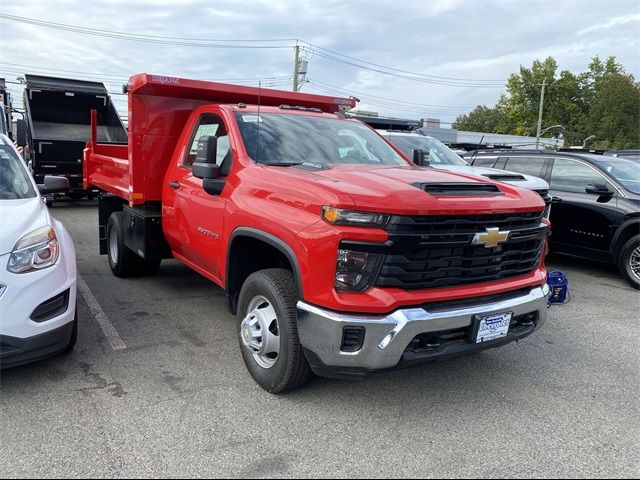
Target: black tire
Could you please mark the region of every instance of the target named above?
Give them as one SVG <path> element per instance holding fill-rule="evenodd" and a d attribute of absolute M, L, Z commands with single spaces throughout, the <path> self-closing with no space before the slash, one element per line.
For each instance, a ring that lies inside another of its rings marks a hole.
<path fill-rule="evenodd" d="M 631 265 L 632 257 L 637 258 L 638 250 L 640 247 L 640 235 L 637 235 L 628 240 L 622 247 L 620 251 L 618 265 L 622 274 L 633 288 L 640 289 L 640 276 L 634 273 Z"/>
<path fill-rule="evenodd" d="M 77 305 L 74 319 L 73 323 L 73 327 L 71 337 L 69 343 L 65 348 L 62 353 L 67 354 L 71 352 L 74 348 L 77 342 L 78 334 L 78 316 Z"/>
<path fill-rule="evenodd" d="M 238 315 L 238 332 L 239 342 L 243 358 L 249 372 L 258 385 L 270 393 L 277 394 L 297 389 L 307 383 L 314 376 L 305 357 L 298 337 L 296 307 L 298 299 L 296 284 L 290 271 L 282 269 L 268 269 L 256 272 L 249 276 L 242 287 L 239 298 Z M 258 364 L 253 355 L 252 351 L 244 345 L 242 338 L 241 325 L 248 312 L 249 303 L 257 296 L 263 296 L 272 305 L 277 315 L 278 329 L 280 340 L 280 351 L 273 366 L 269 368 L 265 368 Z"/>
<path fill-rule="evenodd" d="M 118 277 L 125 278 L 144 274 L 144 262 L 137 254 L 125 246 L 124 241 L 124 234 L 125 230 L 124 223 L 124 216 L 123 212 L 113 212 L 110 217 L 107 226 L 107 255 L 110 267 L 114 275 Z"/>

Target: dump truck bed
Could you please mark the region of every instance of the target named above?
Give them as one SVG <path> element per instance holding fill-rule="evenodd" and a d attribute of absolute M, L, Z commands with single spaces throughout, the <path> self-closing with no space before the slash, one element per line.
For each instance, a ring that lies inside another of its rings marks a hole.
<path fill-rule="evenodd" d="M 41 180 L 45 174 L 63 175 L 69 178 L 73 191 L 82 187 L 82 166 L 83 150 L 91 134 L 90 121 L 90 112 L 96 109 L 100 126 L 97 132 L 98 141 L 105 142 L 126 144 L 128 139 L 126 131 L 104 85 L 100 83 L 61 78 L 32 75 L 25 75 L 25 82 L 24 100 L 30 148 L 30 155 L 36 179 Z"/>

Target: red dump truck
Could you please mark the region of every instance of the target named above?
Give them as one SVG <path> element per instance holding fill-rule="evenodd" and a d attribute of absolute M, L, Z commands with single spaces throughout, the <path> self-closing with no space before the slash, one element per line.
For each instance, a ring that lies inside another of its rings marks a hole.
<path fill-rule="evenodd" d="M 236 315 L 239 344 L 249 372 L 259 385 L 275 394 L 301 386 L 314 374 L 333 377 L 354 377 L 479 351 L 527 337 L 546 321 L 548 289 L 544 264 L 548 229 L 542 198 L 533 192 L 461 174 L 452 174 L 415 164 L 367 126 L 342 114 L 355 105 L 355 100 L 142 74 L 131 77 L 129 87 L 129 145 L 97 144 L 95 116 L 92 137 L 84 153 L 84 188 L 98 187 L 105 192 L 99 200 L 100 254 L 106 254 L 113 273 L 122 277 L 156 273 L 162 259 L 175 258 L 224 289 L 230 311 Z"/>

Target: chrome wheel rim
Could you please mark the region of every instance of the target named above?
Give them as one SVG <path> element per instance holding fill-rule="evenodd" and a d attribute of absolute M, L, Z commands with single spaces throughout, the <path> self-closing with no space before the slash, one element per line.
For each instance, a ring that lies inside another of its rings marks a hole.
<path fill-rule="evenodd" d="M 252 355 L 256 363 L 261 367 L 265 369 L 270 369 L 275 365 L 280 351 L 280 345 L 279 324 L 275 310 L 268 300 L 262 296 L 257 296 L 252 298 L 248 305 L 247 314 L 241 323 L 240 330 L 240 334 L 243 345 Z"/>
<path fill-rule="evenodd" d="M 112 264 L 117 264 L 118 258 L 117 234 L 116 229 L 112 228 L 109 235 L 109 253 Z"/>
<path fill-rule="evenodd" d="M 630 256 L 629 262 L 631 271 L 634 276 L 640 281 L 640 246 L 637 246 L 632 252 Z"/>

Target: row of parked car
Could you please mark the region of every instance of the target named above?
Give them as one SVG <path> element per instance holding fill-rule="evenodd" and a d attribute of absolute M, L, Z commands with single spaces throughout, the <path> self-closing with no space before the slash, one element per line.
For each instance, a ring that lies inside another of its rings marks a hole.
<path fill-rule="evenodd" d="M 611 151 L 599 154 L 571 151 L 561 151 L 506 149 L 475 150 L 459 156 L 436 139 L 416 132 L 378 130 L 381 134 L 408 155 L 416 148 L 428 151 L 431 166 L 457 172 L 465 172 L 533 190 L 542 195 L 548 204 L 553 233 L 550 238 L 550 251 L 596 261 L 617 265 L 623 275 L 633 287 L 640 289 L 640 151 Z"/>

